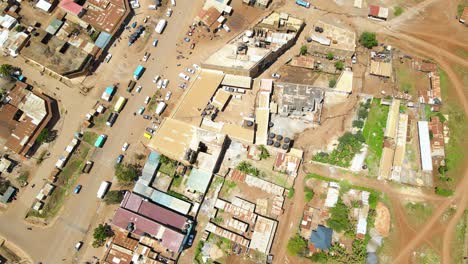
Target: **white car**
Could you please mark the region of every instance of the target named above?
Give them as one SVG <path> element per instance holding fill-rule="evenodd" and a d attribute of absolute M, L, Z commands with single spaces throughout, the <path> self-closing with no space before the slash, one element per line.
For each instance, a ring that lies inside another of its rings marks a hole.
<path fill-rule="evenodd" d="M 230 32 L 231 31 L 229 27 L 225 24 L 222 25 L 222 26 L 226 32 Z"/>
<path fill-rule="evenodd" d="M 107 54 L 104 60 L 106 63 L 110 63 L 109 62 L 112 57 L 112 54 L 108 53 L 110 54 Z"/>
<path fill-rule="evenodd" d="M 160 76 L 158 75 L 156 75 L 153 80 L 153 83 L 157 83 L 160 78 Z"/>
<path fill-rule="evenodd" d="M 123 148 L 121 148 L 124 153 L 127 149 L 128 149 L 129 145 L 127 142 L 125 142 L 122 147 Z"/>
<path fill-rule="evenodd" d="M 83 244 L 83 242 L 79 241 L 79 242 L 75 244 L 75 250 L 78 251 L 79 251 Z"/>
<path fill-rule="evenodd" d="M 161 78 L 157 83 L 157 88 L 161 89 L 162 87 L 163 80 Z"/>
<path fill-rule="evenodd" d="M 138 87 L 137 85 L 136 92 L 139 93 L 140 93 L 142 89 L 142 87 L 140 84 Z"/>
<path fill-rule="evenodd" d="M 145 104 L 148 104 L 151 98 L 149 97 L 151 96 L 146 96 L 145 100 L 144 101 Z"/>
<path fill-rule="evenodd" d="M 273 78 L 279 79 L 281 76 L 281 75 L 277 73 L 273 73 L 272 75 L 272 79 Z"/>
<path fill-rule="evenodd" d="M 194 74 L 195 72 L 195 70 L 191 68 L 186 68 L 186 71 L 191 74 Z"/>
<path fill-rule="evenodd" d="M 189 76 L 181 72 L 178 76 L 182 79 L 186 81 L 187 81 L 191 78 Z"/>
<path fill-rule="evenodd" d="M 172 93 L 173 92 L 169 91 L 166 93 L 165 100 L 168 101 L 171 97 Z"/>
<path fill-rule="evenodd" d="M 169 81 L 168 79 L 164 79 L 162 82 L 162 87 L 163 89 L 167 88 Z"/>
<path fill-rule="evenodd" d="M 197 70 L 200 70 L 201 68 L 199 65 L 195 64 L 191 65 Z"/>
<path fill-rule="evenodd" d="M 142 60 L 145 62 L 147 61 L 150 55 L 151 54 L 147 52 L 146 51 Z"/>
<path fill-rule="evenodd" d="M 170 7 L 168 10 L 167 8 L 166 15 L 167 17 L 171 17 L 173 11 Z"/>

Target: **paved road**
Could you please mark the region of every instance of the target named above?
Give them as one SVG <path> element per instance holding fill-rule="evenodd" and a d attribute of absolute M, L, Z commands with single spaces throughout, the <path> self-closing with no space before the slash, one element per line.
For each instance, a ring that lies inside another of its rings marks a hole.
<path fill-rule="evenodd" d="M 85 239 L 88 230 L 92 229 L 96 215 L 103 210 L 103 206 L 95 196 L 101 180 L 112 180 L 115 159 L 124 141 L 130 142 L 129 153 L 142 139 L 142 132 L 149 122 L 138 116 L 134 116 L 133 112 L 142 105 L 145 97 L 150 96 L 156 91 L 155 86 L 152 82 L 152 78 L 157 74 L 164 75 L 171 80 L 169 89 L 174 91 L 174 97 L 170 100 L 175 102 L 182 91 L 175 92 L 177 82 L 176 77 L 181 68 L 176 66 L 176 43 L 181 40 L 186 28 L 191 24 L 196 6 L 200 4 L 189 0 L 179 0 L 173 14 L 163 35 L 157 36 L 160 41 L 157 48 L 151 48 L 152 58 L 156 58 L 145 63 L 146 71 L 139 82 L 143 87 L 142 93 L 131 96 L 121 88 L 117 95 L 125 95 L 129 100 L 113 128 L 106 128 L 105 132 L 109 137 L 103 149 L 96 149 L 92 155 L 95 165 L 90 174 L 80 176 L 78 183 L 83 185 L 83 189 L 79 195 L 70 194 L 66 199 L 63 209 L 56 220 L 46 228 L 33 227 L 31 231 L 27 229 L 28 225 L 23 219 L 34 198 L 43 182 L 53 168 L 55 161 L 72 138 L 81 120 L 98 99 L 104 85 L 119 82 L 125 86 L 142 56 L 126 46 L 126 40 L 122 40 L 121 44 L 111 50 L 114 56 L 109 64 L 104 64 L 98 71 L 95 81 L 103 86 L 97 86 L 89 96 L 83 96 L 77 91 L 58 84 L 62 91 L 57 91 L 59 98 L 63 93 L 63 102 L 61 106 L 68 112 L 63 117 L 57 128 L 61 133 L 50 150 L 51 154 L 50 158 L 44 161 L 34 174 L 31 184 L 36 184 L 34 190 L 28 187 L 21 192 L 19 199 L 12 204 L 10 209 L 0 216 L 0 235 L 6 238 L 30 255 L 34 262 L 41 261 L 45 263 L 64 263 L 79 262 L 74 250 L 75 243 Z M 44 84 L 49 82 L 36 71 L 25 66 L 27 75 L 32 80 L 44 80 Z M 122 63 L 129 66 L 119 69 L 118 65 Z M 143 16 L 137 14 L 136 18 L 141 21 Z M 82 251 L 89 246 L 85 244 Z M 148 41 L 149 48 L 152 41 Z M 116 75 L 122 77 L 114 79 Z"/>

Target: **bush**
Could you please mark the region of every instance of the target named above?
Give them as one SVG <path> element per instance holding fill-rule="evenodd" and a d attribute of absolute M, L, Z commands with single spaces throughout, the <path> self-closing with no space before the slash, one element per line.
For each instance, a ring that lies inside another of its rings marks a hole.
<path fill-rule="evenodd" d="M 307 242 L 301 237 L 297 234 L 289 240 L 287 246 L 287 253 L 293 256 L 303 256 L 306 254 L 307 248 Z"/>
<path fill-rule="evenodd" d="M 337 82 L 338 81 L 334 78 L 328 81 L 330 82 L 328 84 L 329 88 L 334 88 Z"/>
<path fill-rule="evenodd" d="M 94 239 L 93 244 L 92 244 L 95 248 L 103 246 L 107 238 L 108 238 L 113 236 L 113 232 L 110 226 L 106 224 L 99 224 L 99 226 L 94 229 L 93 237 Z"/>
<path fill-rule="evenodd" d="M 313 199 L 314 195 L 315 194 L 313 190 L 306 187 L 304 188 L 305 194 L 305 198 L 306 202 L 309 202 Z"/>
<path fill-rule="evenodd" d="M 349 208 L 339 199 L 336 205 L 329 210 L 331 216 L 330 217 L 327 221 L 327 225 L 335 231 L 338 232 L 346 231 L 352 228 L 353 228 L 348 216 L 349 214 Z"/>
<path fill-rule="evenodd" d="M 291 199 L 293 198 L 295 193 L 295 189 L 292 187 L 288 189 L 288 196 L 286 196 L 290 199 Z"/>
<path fill-rule="evenodd" d="M 37 138 L 36 137 L 36 142 L 40 144 L 45 143 L 49 136 L 49 130 L 48 128 L 44 128 L 39 134 Z"/>
<path fill-rule="evenodd" d="M 442 188 L 438 187 L 435 187 L 435 193 L 441 196 L 445 196 L 446 197 L 453 195 L 454 191 L 452 190 Z"/>
<path fill-rule="evenodd" d="M 259 147 L 261 152 L 260 154 L 260 158 L 261 160 L 266 159 L 270 157 L 270 155 L 268 151 L 264 145 L 260 145 Z"/>
<path fill-rule="evenodd" d="M 26 28 L 24 26 L 20 25 L 18 25 L 15 29 L 16 32 L 21 32 L 25 30 Z"/>
<path fill-rule="evenodd" d="M 378 42 L 376 38 L 376 34 L 372 32 L 363 32 L 360 37 L 359 41 L 361 44 L 362 45 L 367 48 L 370 49 L 378 45 Z"/>
<path fill-rule="evenodd" d="M 221 217 L 217 217 L 213 218 L 212 222 L 217 225 L 219 225 L 223 223 L 224 219 Z"/>
<path fill-rule="evenodd" d="M 242 161 L 237 165 L 236 169 L 244 173 L 249 174 L 254 176 L 258 176 L 259 174 L 259 170 L 256 168 L 250 163 L 246 161 Z"/>
<path fill-rule="evenodd" d="M 362 120 L 355 120 L 352 122 L 352 126 L 356 128 L 360 128 L 359 129 L 363 128 L 364 124 L 364 121 Z"/>
<path fill-rule="evenodd" d="M 107 193 L 104 199 L 104 202 L 109 205 L 112 204 L 118 204 L 122 201 L 124 196 L 124 192 L 120 190 L 112 190 L 108 192 Z"/>
<path fill-rule="evenodd" d="M 331 52 L 329 52 L 326 54 L 326 58 L 329 60 L 333 60 L 334 58 L 334 54 Z"/>
<path fill-rule="evenodd" d="M 128 184 L 132 183 L 137 180 L 138 176 L 138 171 L 135 165 L 129 164 L 116 164 L 115 167 L 115 175 L 120 184 Z"/>
<path fill-rule="evenodd" d="M 368 113 L 369 113 L 367 109 L 363 108 L 360 108 L 358 111 L 358 117 L 363 120 L 367 118 L 368 117 Z"/>
<path fill-rule="evenodd" d="M 307 54 L 307 50 L 308 50 L 306 45 L 302 45 L 304 46 L 301 46 L 300 51 L 300 55 L 306 55 Z"/>
<path fill-rule="evenodd" d="M 335 63 L 335 67 L 336 69 L 341 71 L 342 70 L 344 69 L 344 65 L 343 61 L 338 61 L 336 62 Z"/>
<path fill-rule="evenodd" d="M 402 7 L 398 6 L 397 5 L 394 9 L 394 16 L 396 17 L 401 15 L 404 11 L 404 9 Z"/>

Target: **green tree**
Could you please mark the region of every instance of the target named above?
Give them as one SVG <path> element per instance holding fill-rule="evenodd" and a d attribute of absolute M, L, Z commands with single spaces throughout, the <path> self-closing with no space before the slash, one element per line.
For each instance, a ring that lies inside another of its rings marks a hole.
<path fill-rule="evenodd" d="M 39 134 L 37 138 L 36 139 L 36 143 L 37 141 L 40 145 L 41 144 L 47 141 L 47 140 L 49 136 L 49 130 L 48 128 L 44 128 Z"/>
<path fill-rule="evenodd" d="M 332 79 L 330 79 L 328 84 L 329 88 L 334 88 L 336 84 L 337 80 L 334 78 Z"/>
<path fill-rule="evenodd" d="M 103 246 L 107 238 L 111 237 L 113 236 L 113 232 L 110 226 L 111 225 L 103 224 L 99 224 L 99 226 L 94 229 L 93 237 L 94 239 L 93 244 L 92 244 L 95 248 Z"/>
<path fill-rule="evenodd" d="M 325 252 L 321 251 L 320 252 L 314 253 L 310 258 L 313 262 L 318 263 L 327 263 L 328 259 L 328 255 Z"/>
<path fill-rule="evenodd" d="M 376 38 L 376 34 L 372 32 L 363 32 L 360 37 L 359 42 L 365 47 L 369 49 L 378 45 L 378 42 Z"/>
<path fill-rule="evenodd" d="M 334 58 L 334 54 L 331 52 L 329 52 L 326 54 L 326 58 L 329 60 L 333 60 Z"/>
<path fill-rule="evenodd" d="M 259 174 L 259 170 L 256 168 L 250 163 L 246 161 L 242 161 L 237 165 L 236 169 L 244 173 L 253 175 L 254 176 L 258 176 Z"/>
<path fill-rule="evenodd" d="M 129 164 L 116 164 L 115 167 L 115 175 L 120 184 L 130 184 L 137 180 L 138 176 L 138 171 L 135 165 Z"/>
<path fill-rule="evenodd" d="M 360 128 L 359 129 L 363 128 L 364 122 L 363 120 L 355 120 L 352 122 L 352 126 L 356 128 Z"/>
<path fill-rule="evenodd" d="M 121 190 L 112 190 L 108 192 L 107 193 L 104 199 L 104 202 L 109 205 L 110 204 L 118 204 L 122 201 L 124 196 L 124 192 Z"/>
<path fill-rule="evenodd" d="M 307 53 L 308 48 L 306 47 L 308 46 L 304 45 L 302 47 L 301 45 L 300 51 L 300 55 L 306 55 Z"/>
<path fill-rule="evenodd" d="M 25 30 L 25 27 L 21 25 L 18 25 L 15 29 L 16 32 L 21 32 Z"/>
<path fill-rule="evenodd" d="M 259 147 L 261 152 L 260 154 L 260 158 L 261 160 L 266 159 L 270 157 L 270 155 L 268 151 L 264 145 L 260 145 Z"/>
<path fill-rule="evenodd" d="M 340 71 L 344 69 L 344 65 L 343 61 L 339 60 L 341 61 L 336 61 L 335 63 L 335 67 L 337 70 L 341 70 Z"/>
<path fill-rule="evenodd" d="M 14 67 L 12 65 L 8 64 L 3 64 L 1 65 L 0 66 L 0 77 L 4 78 L 5 79 L 11 79 L 12 74 L 14 70 Z"/>
<path fill-rule="evenodd" d="M 330 208 L 329 213 L 330 211 L 331 216 L 327 221 L 327 225 L 335 231 L 340 232 L 348 230 L 353 227 L 349 219 L 349 208 L 339 199 L 335 207 Z"/>
<path fill-rule="evenodd" d="M 288 254 L 292 255 L 293 256 L 304 256 L 306 252 L 307 248 L 307 242 L 301 237 L 297 234 L 295 236 L 291 238 L 288 242 L 287 247 Z"/>
<path fill-rule="evenodd" d="M 358 112 L 358 117 L 361 119 L 366 119 L 368 115 L 368 113 L 367 109 L 363 108 L 360 108 Z"/>

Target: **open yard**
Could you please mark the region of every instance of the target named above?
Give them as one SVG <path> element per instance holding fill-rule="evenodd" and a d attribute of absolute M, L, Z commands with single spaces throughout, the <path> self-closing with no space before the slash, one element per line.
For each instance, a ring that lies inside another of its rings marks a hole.
<path fill-rule="evenodd" d="M 418 90 L 425 91 L 430 85 L 430 81 L 426 73 L 417 71 L 412 69 L 409 61 L 405 61 L 404 63 L 395 63 L 396 79 L 397 86 L 399 92 L 403 92 L 411 95 L 414 101 L 418 96 Z"/>
<path fill-rule="evenodd" d="M 404 206 L 408 219 L 411 225 L 415 228 L 422 225 L 432 214 L 433 210 L 433 208 L 431 205 L 423 203 L 406 203 Z"/>
<path fill-rule="evenodd" d="M 372 102 L 369 114 L 363 130 L 363 135 L 365 139 L 366 144 L 369 146 L 368 151 L 368 155 L 366 158 L 365 163 L 367 164 L 369 171 L 369 176 L 377 176 L 378 168 L 380 160 L 382 153 L 382 147 L 384 136 L 384 131 L 386 124 L 389 108 L 388 106 L 382 105 L 380 103 L 380 99 L 374 99 Z"/>

